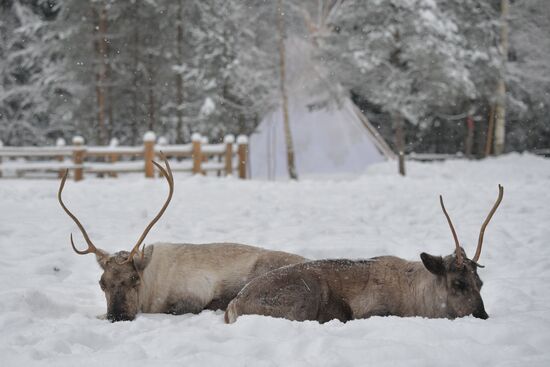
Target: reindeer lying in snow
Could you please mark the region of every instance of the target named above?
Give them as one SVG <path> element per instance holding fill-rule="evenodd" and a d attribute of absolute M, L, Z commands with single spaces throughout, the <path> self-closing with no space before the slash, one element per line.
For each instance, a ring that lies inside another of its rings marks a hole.
<path fill-rule="evenodd" d="M 151 313 L 169 313 L 173 314 L 198 313 L 204 309 L 224 309 L 246 283 L 255 277 L 282 266 L 305 261 L 301 256 L 277 251 L 272 251 L 250 246 L 228 243 L 206 244 L 201 245 L 161 243 L 140 247 L 148 232 L 164 213 L 173 195 L 174 185 L 173 177 L 168 161 L 164 159 L 167 169 L 154 162 L 168 182 L 170 191 L 166 201 L 157 216 L 152 220 L 130 252 L 120 251 L 112 255 L 94 246 L 83 226 L 76 217 L 67 208 L 60 197 L 67 178 L 67 170 L 59 186 L 58 199 L 62 207 L 77 225 L 88 245 L 88 249 L 81 251 L 76 249 L 71 233 L 71 244 L 75 252 L 81 255 L 93 253 L 103 272 L 99 283 L 106 296 L 107 304 L 106 318 L 112 321 L 133 320 L 138 312 Z"/>
<path fill-rule="evenodd" d="M 407 261 L 391 255 L 358 261 L 344 260 L 319 260 L 292 265 L 277 269 L 254 279 L 244 287 L 235 299 L 230 302 L 225 314 L 225 323 L 234 323 L 239 315 L 254 314 L 285 318 L 292 320 L 316 320 L 322 323 L 334 319 L 342 321 L 379 316 L 421 316 L 431 318 L 455 318 L 470 315 L 483 319 L 488 319 L 480 293 L 482 282 L 477 273 L 485 228 L 502 200 L 503 188 L 499 184 L 499 195 L 497 200 L 481 228 L 476 253 L 473 259 L 469 260 L 460 245 L 450 218 L 446 211 L 441 196 L 440 202 L 452 232 L 456 246 L 455 253 L 444 258 L 421 253 L 421 262 Z"/>

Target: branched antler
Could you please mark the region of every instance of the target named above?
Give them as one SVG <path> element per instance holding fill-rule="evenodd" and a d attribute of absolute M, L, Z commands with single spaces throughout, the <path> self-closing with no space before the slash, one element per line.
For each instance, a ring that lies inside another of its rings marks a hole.
<path fill-rule="evenodd" d="M 65 205 L 62 199 L 62 192 L 64 188 L 65 183 L 68 176 L 68 168 L 64 174 L 63 178 L 62 178 L 58 192 L 58 200 L 60 204 L 64 210 L 73 220 L 76 224 L 80 230 L 89 247 L 85 250 L 78 250 L 75 245 L 73 239 L 72 232 L 70 236 L 71 244 L 73 249 L 77 254 L 84 255 L 89 253 L 93 253 L 97 255 L 101 255 L 104 253 L 97 249 L 90 239 L 86 231 L 83 226 L 77 218 Z"/>
<path fill-rule="evenodd" d="M 169 187 L 169 193 L 167 199 L 159 212 L 146 228 L 131 251 L 127 259 L 123 263 L 129 262 L 138 251 L 140 246 L 151 229 L 161 217 L 165 211 L 169 204 L 173 195 L 174 190 L 174 186 L 173 175 L 168 161 L 165 156 L 161 152 L 161 157 L 164 161 L 167 169 L 166 170 L 158 163 L 153 160 L 153 164 L 160 170 L 162 174 L 166 179 L 168 183 Z M 143 257 L 143 251 L 142 254 Z"/>
<path fill-rule="evenodd" d="M 140 251 L 139 248 L 150 230 L 161 217 L 166 209 L 173 195 L 174 189 L 174 184 L 172 172 L 169 164 L 166 158 L 161 151 L 161 157 L 165 162 L 167 169 L 165 170 L 161 165 L 154 161 L 153 162 L 161 172 L 168 182 L 169 186 L 169 193 L 168 198 L 159 212 L 146 228 L 131 251 L 129 256 L 123 263 L 130 261 L 137 252 Z M 73 220 L 76 223 L 88 245 L 87 250 L 78 250 L 75 246 L 72 233 L 70 237 L 72 248 L 77 254 L 84 255 L 90 253 L 92 253 L 102 257 L 106 254 L 101 250 L 95 247 L 83 226 L 74 214 L 67 208 L 62 199 L 62 194 L 68 175 L 68 170 L 66 170 L 60 184 L 58 195 L 59 202 L 64 210 Z M 144 252 L 142 248 L 142 258 Z"/>

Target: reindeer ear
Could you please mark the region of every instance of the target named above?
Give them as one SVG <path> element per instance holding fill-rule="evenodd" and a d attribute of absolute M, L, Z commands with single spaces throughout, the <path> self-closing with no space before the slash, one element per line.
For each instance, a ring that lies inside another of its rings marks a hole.
<path fill-rule="evenodd" d="M 106 252 L 106 251 L 99 249 L 98 248 L 95 254 L 96 255 L 96 259 L 101 268 L 105 270 L 106 265 L 109 258 L 109 253 Z"/>
<path fill-rule="evenodd" d="M 133 259 L 134 265 L 137 270 L 143 271 L 148 265 L 152 257 L 154 246 L 151 245 L 144 248 L 143 256 L 142 257 L 142 252 L 139 252 L 134 255 Z"/>
<path fill-rule="evenodd" d="M 426 268 L 430 272 L 435 275 L 441 276 L 445 275 L 446 271 L 443 260 L 442 256 L 434 256 L 423 252 L 420 256 L 423 263 Z"/>

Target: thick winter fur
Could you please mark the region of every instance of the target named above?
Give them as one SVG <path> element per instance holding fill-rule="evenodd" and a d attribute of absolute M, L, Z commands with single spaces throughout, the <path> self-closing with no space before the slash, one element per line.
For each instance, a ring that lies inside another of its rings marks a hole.
<path fill-rule="evenodd" d="M 229 304 L 225 314 L 225 322 L 234 323 L 239 315 L 254 314 L 298 320 L 316 320 L 322 323 L 334 319 L 345 321 L 376 316 L 421 316 L 431 318 L 454 318 L 469 315 L 484 319 L 488 318 L 480 293 L 482 283 L 477 273 L 477 264 L 467 259 L 463 251 L 464 265 L 457 269 L 455 255 L 450 255 L 444 258 L 421 253 L 422 261 L 414 262 L 391 256 L 386 256 L 365 260 L 319 260 L 292 265 L 277 269 L 256 278 L 246 285 L 234 300 Z"/>
<path fill-rule="evenodd" d="M 169 313 L 174 314 L 197 313 L 204 309 L 225 309 L 229 301 L 234 298 L 242 287 L 252 279 L 271 270 L 287 265 L 306 261 L 301 256 L 244 245 L 224 243 L 196 245 L 188 244 L 168 244 L 160 243 L 145 247 L 143 259 L 140 255 L 135 255 L 133 261 L 123 263 L 130 253 L 123 251 L 110 255 L 102 252 L 97 255 L 98 262 L 104 271 L 101 277 L 100 284 L 105 293 L 107 302 L 107 318 L 112 321 L 133 320 L 139 312 L 148 313 Z"/>

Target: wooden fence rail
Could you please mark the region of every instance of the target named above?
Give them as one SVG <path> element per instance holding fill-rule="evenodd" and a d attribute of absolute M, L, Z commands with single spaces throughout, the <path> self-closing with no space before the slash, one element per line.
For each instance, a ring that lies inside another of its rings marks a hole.
<path fill-rule="evenodd" d="M 85 174 L 97 174 L 117 177 L 119 173 L 136 172 L 143 172 L 146 177 L 151 178 L 155 176 L 153 160 L 159 158 L 160 151 L 168 158 L 176 158 L 171 164 L 172 170 L 176 172 L 181 171 L 197 174 L 206 174 L 210 172 L 215 172 L 219 175 L 232 175 L 235 168 L 238 173 L 238 178 L 245 179 L 247 170 L 248 140 L 246 136 L 239 136 L 235 145 L 235 139 L 231 134 L 225 137 L 223 143 L 217 144 L 209 144 L 207 139 L 199 134 L 193 134 L 191 143 L 178 145 L 168 145 L 163 137 L 157 140 L 154 132 L 147 132 L 144 137 L 142 146 L 120 146 L 117 139 L 113 139 L 109 146 L 86 146 L 83 138 L 77 136 L 72 139 L 72 145 L 66 146 L 64 139 L 58 139 L 56 146 L 48 147 L 5 147 L 0 141 L 0 178 L 7 172 L 14 172 L 19 177 L 28 172 L 57 172 L 59 177 L 65 170 L 69 169 L 75 181 L 84 179 Z"/>

